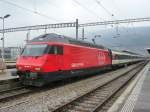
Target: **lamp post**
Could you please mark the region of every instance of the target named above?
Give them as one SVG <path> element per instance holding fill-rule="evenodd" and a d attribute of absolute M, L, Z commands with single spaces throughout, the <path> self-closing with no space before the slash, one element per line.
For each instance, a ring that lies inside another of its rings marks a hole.
<path fill-rule="evenodd" d="M 5 34 L 4 27 L 4 22 L 5 18 L 7 18 L 11 15 L 9 14 L 6 15 L 2 17 L 0 17 L 0 20 L 1 18 L 3 22 L 3 26 L 2 30 L 3 28 L 2 39 L 1 37 L 2 43 L 2 57 L 4 61 L 4 32 Z"/>

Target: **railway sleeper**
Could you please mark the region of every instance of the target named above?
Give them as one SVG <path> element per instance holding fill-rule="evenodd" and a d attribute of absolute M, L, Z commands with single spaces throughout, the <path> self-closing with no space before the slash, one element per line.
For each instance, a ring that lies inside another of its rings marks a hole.
<path fill-rule="evenodd" d="M 95 106 L 96 104 L 97 106 L 97 103 L 93 104 L 85 103 L 77 103 L 73 104 L 73 106 L 77 106 L 85 108 L 90 108 Z"/>
<path fill-rule="evenodd" d="M 84 107 L 84 108 L 80 106 L 73 106 L 75 107 L 71 108 L 71 110 L 69 109 L 68 108 L 69 111 L 67 112 L 72 112 L 72 110 L 72 109 L 79 112 L 91 112 L 91 111 L 93 107 Z"/>
<path fill-rule="evenodd" d="M 100 100 L 99 99 L 95 99 L 86 97 L 86 98 L 81 99 L 84 101 L 86 101 L 84 100 L 95 102 L 99 102 Z"/>

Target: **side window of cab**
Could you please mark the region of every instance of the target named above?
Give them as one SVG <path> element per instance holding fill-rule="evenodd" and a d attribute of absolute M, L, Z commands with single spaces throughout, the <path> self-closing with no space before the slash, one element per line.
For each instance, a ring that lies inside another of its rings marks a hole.
<path fill-rule="evenodd" d="M 64 51 L 63 50 L 63 46 L 58 46 L 54 45 L 56 46 L 49 46 L 48 54 L 63 55 Z"/>

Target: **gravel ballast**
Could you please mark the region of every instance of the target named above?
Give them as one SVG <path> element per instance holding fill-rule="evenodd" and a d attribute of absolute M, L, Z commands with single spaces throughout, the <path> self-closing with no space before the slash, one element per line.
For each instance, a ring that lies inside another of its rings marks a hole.
<path fill-rule="evenodd" d="M 72 99 L 77 97 L 82 94 L 83 94 L 91 89 L 101 85 L 112 78 L 112 75 L 116 75 L 117 76 L 135 67 L 137 65 L 132 65 L 129 67 L 123 68 L 109 73 L 105 73 L 105 75 L 94 76 L 80 81 L 69 84 L 59 87 L 45 91 L 37 93 L 35 93 L 23 96 L 24 97 L 12 98 L 14 99 L 7 101 L 9 102 L 0 102 L 0 112 L 48 112 L 54 108 L 61 105 L 66 102 L 67 102 Z"/>

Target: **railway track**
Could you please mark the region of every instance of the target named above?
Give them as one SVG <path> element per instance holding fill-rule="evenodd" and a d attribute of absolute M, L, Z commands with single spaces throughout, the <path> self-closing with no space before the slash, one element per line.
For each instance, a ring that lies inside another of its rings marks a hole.
<path fill-rule="evenodd" d="M 129 82 L 132 78 L 136 76 L 136 75 L 145 65 L 145 63 L 142 63 L 130 71 L 128 71 L 125 73 L 117 77 L 102 85 L 93 89 L 82 95 L 76 98 L 69 102 L 64 104 L 57 108 L 53 109 L 54 110 L 49 109 L 49 111 L 56 112 L 96 112 L 100 111 L 107 102 L 112 99 L 114 95 L 122 88 L 129 83 Z"/>
<path fill-rule="evenodd" d="M 6 91 L 0 91 L 0 101 L 8 101 L 13 98 L 27 94 L 31 93 L 40 92 L 46 91 L 51 89 L 57 87 L 57 86 L 52 87 L 54 86 L 47 87 L 43 89 L 44 88 L 40 89 L 42 88 L 38 89 L 40 88 L 27 88 L 23 86 L 19 85 L 21 86 L 15 88 L 4 90 Z M 64 112 L 66 112 L 66 110 L 68 110 L 66 106 L 68 105 L 68 107 L 71 103 L 71 102 L 69 103 L 68 103 L 54 110 L 49 110 L 52 111 L 57 112 L 59 111 L 63 112 L 61 111 L 64 110 Z M 78 99 L 80 99 L 80 97 L 76 99 L 72 101 L 73 102 L 72 103 Z M 116 80 L 112 78 L 109 79 L 113 82 L 113 80 Z M 20 102 L 19 102 L 14 105 L 14 106 L 20 104 Z M 135 67 L 135 68 L 140 65 L 141 64 L 137 64 Z M 125 73 L 129 73 L 129 69 L 128 71 Z M 118 77 L 117 73 L 116 76 L 112 76 L 115 77 L 117 76 Z M 58 84 L 58 88 L 60 85 L 61 84 Z M 93 88 L 91 91 L 92 95 L 93 93 L 92 94 Z M 107 84 L 103 84 L 103 87 L 105 85 Z M 107 83 L 111 83 L 109 82 L 111 81 L 107 82 Z M 102 88 L 102 86 L 100 87 L 98 88 Z M 97 90 L 97 88 L 94 89 Z M 9 107 L 10 106 L 6 107 L 9 108 Z M 10 107 L 12 107 L 11 105 Z M 86 97 L 86 94 L 85 95 Z"/>
<path fill-rule="evenodd" d="M 45 91 L 51 89 L 55 88 L 56 87 L 62 86 L 64 85 L 73 83 L 77 81 L 82 80 L 89 78 L 90 77 L 83 78 L 83 77 L 81 78 L 75 78 L 75 79 L 71 81 L 72 80 L 67 80 L 64 82 L 65 81 L 60 82 L 60 81 L 56 83 L 55 82 L 50 84 L 47 88 L 47 86 L 39 89 L 40 88 L 30 88 L 30 89 L 22 85 L 21 84 L 17 78 L 13 83 L 12 81 L 11 85 L 15 85 L 11 88 L 9 86 L 9 89 L 5 88 L 4 90 L 0 91 L 0 101 L 4 101 L 14 97 L 21 96 L 23 94 L 35 92 Z M 7 82 L 6 84 L 4 83 L 3 85 L 3 83 L 0 85 L 7 86 L 9 85 L 7 84 L 11 82 Z M 112 72 L 110 71 L 112 70 L 108 71 L 108 72 Z M 114 70 L 116 70 L 115 68 Z"/>
<path fill-rule="evenodd" d="M 0 91 L 0 101 L 3 101 L 10 98 L 21 95 L 27 93 L 32 92 L 32 89 L 27 88 L 29 89 L 25 88 L 25 86 L 20 86 L 15 88 L 4 90 L 5 91 Z"/>

